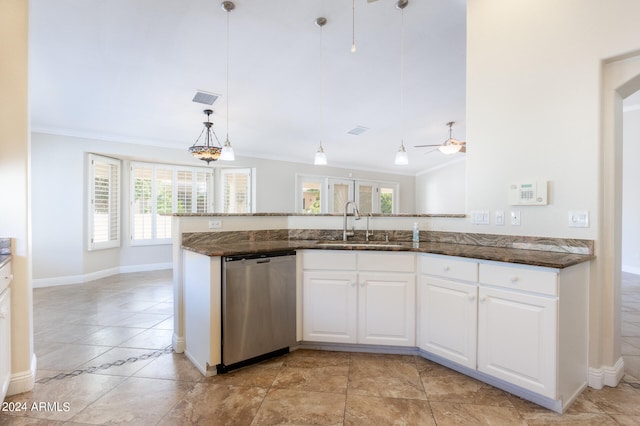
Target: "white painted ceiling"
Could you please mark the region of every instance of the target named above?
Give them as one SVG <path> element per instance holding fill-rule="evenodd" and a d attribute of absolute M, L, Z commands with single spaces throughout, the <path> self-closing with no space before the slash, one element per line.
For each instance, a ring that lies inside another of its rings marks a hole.
<path fill-rule="evenodd" d="M 404 11 L 404 55 L 401 55 L 402 14 L 395 6 L 396 0 L 355 0 L 355 33 L 357 53 L 350 53 L 352 33 L 352 1 L 346 0 L 235 0 L 235 10 L 229 14 L 229 136 L 238 156 L 269 158 L 311 163 L 321 139 L 331 166 L 414 174 L 447 161 L 458 160 L 463 154 L 449 156 L 413 145 L 442 143 L 448 135 L 447 121 L 455 121 L 453 137 L 465 140 L 465 100 L 466 0 L 410 0 Z M 213 106 L 214 129 L 223 143 L 227 129 L 226 50 L 226 14 L 218 0 L 30 0 L 30 101 L 32 130 L 187 149 L 201 132 L 205 106 L 191 101 L 197 89 L 222 95 Z M 409 155 L 410 166 L 394 166 L 393 159 L 402 138 Z M 370 129 L 357 137 L 346 132 L 359 125 Z M 321 31 L 313 22 L 321 15 L 329 20 Z M 404 70 L 401 86 L 401 62 Z"/>

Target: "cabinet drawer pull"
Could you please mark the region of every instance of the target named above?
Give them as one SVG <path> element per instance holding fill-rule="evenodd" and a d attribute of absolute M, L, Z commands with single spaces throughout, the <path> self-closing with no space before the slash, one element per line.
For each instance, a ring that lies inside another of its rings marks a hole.
<path fill-rule="evenodd" d="M 519 277 L 517 276 L 511 276 L 510 278 L 510 282 L 513 283 L 517 283 L 519 281 Z"/>
<path fill-rule="evenodd" d="M 486 301 L 486 297 L 484 296 L 480 297 L 480 302 L 484 303 Z"/>
<path fill-rule="evenodd" d="M 474 301 L 476 299 L 475 295 L 469 295 L 468 298 L 469 301 Z"/>
<path fill-rule="evenodd" d="M 449 272 L 451 268 L 449 267 L 451 266 L 445 266 L 443 269 L 444 272 Z"/>

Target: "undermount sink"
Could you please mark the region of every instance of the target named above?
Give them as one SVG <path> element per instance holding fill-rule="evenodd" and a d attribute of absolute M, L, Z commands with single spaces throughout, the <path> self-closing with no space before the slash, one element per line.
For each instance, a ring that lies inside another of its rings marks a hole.
<path fill-rule="evenodd" d="M 370 247 L 397 248 L 404 247 L 406 246 L 398 243 L 394 243 L 374 241 L 370 242 L 360 241 L 328 241 L 326 242 L 318 242 L 317 245 L 327 247 Z"/>

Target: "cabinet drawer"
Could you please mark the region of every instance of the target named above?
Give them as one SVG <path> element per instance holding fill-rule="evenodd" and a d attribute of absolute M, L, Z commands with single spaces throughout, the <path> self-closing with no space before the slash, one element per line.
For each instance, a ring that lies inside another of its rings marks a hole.
<path fill-rule="evenodd" d="M 2 293 L 2 291 L 8 287 L 12 279 L 11 270 L 11 264 L 12 263 L 8 262 L 1 268 L 0 269 L 0 293 Z"/>
<path fill-rule="evenodd" d="M 477 282 L 478 278 L 478 265 L 477 261 L 448 256 L 432 255 L 422 255 L 419 260 L 420 264 L 420 273 L 427 274 L 452 279 Z"/>
<path fill-rule="evenodd" d="M 554 296 L 558 296 L 557 287 L 557 272 L 508 265 L 490 264 L 481 263 L 479 270 L 479 277 L 480 283 L 490 285 L 503 287 L 511 289 L 537 293 Z"/>
<path fill-rule="evenodd" d="M 338 250 L 307 250 L 303 252 L 303 260 L 302 258 L 303 269 L 341 270 L 355 270 L 357 265 L 356 258 L 356 253 L 352 251 Z"/>
<path fill-rule="evenodd" d="M 415 273 L 415 256 L 413 253 L 375 252 L 358 252 L 358 270 L 363 271 L 403 272 Z"/>

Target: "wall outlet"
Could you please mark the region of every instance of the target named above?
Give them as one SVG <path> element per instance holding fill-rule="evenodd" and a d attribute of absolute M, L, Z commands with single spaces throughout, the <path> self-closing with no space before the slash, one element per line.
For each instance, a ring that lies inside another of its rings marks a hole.
<path fill-rule="evenodd" d="M 521 218 L 520 211 L 511 211 L 511 225 L 516 226 L 520 226 L 521 224 Z"/>
<path fill-rule="evenodd" d="M 494 221 L 495 225 L 499 225 L 501 226 L 505 224 L 505 215 L 504 211 L 496 211 L 494 215 Z"/>
<path fill-rule="evenodd" d="M 222 228 L 222 221 L 220 220 L 209 220 L 208 224 L 208 228 L 211 229 L 218 229 Z"/>

